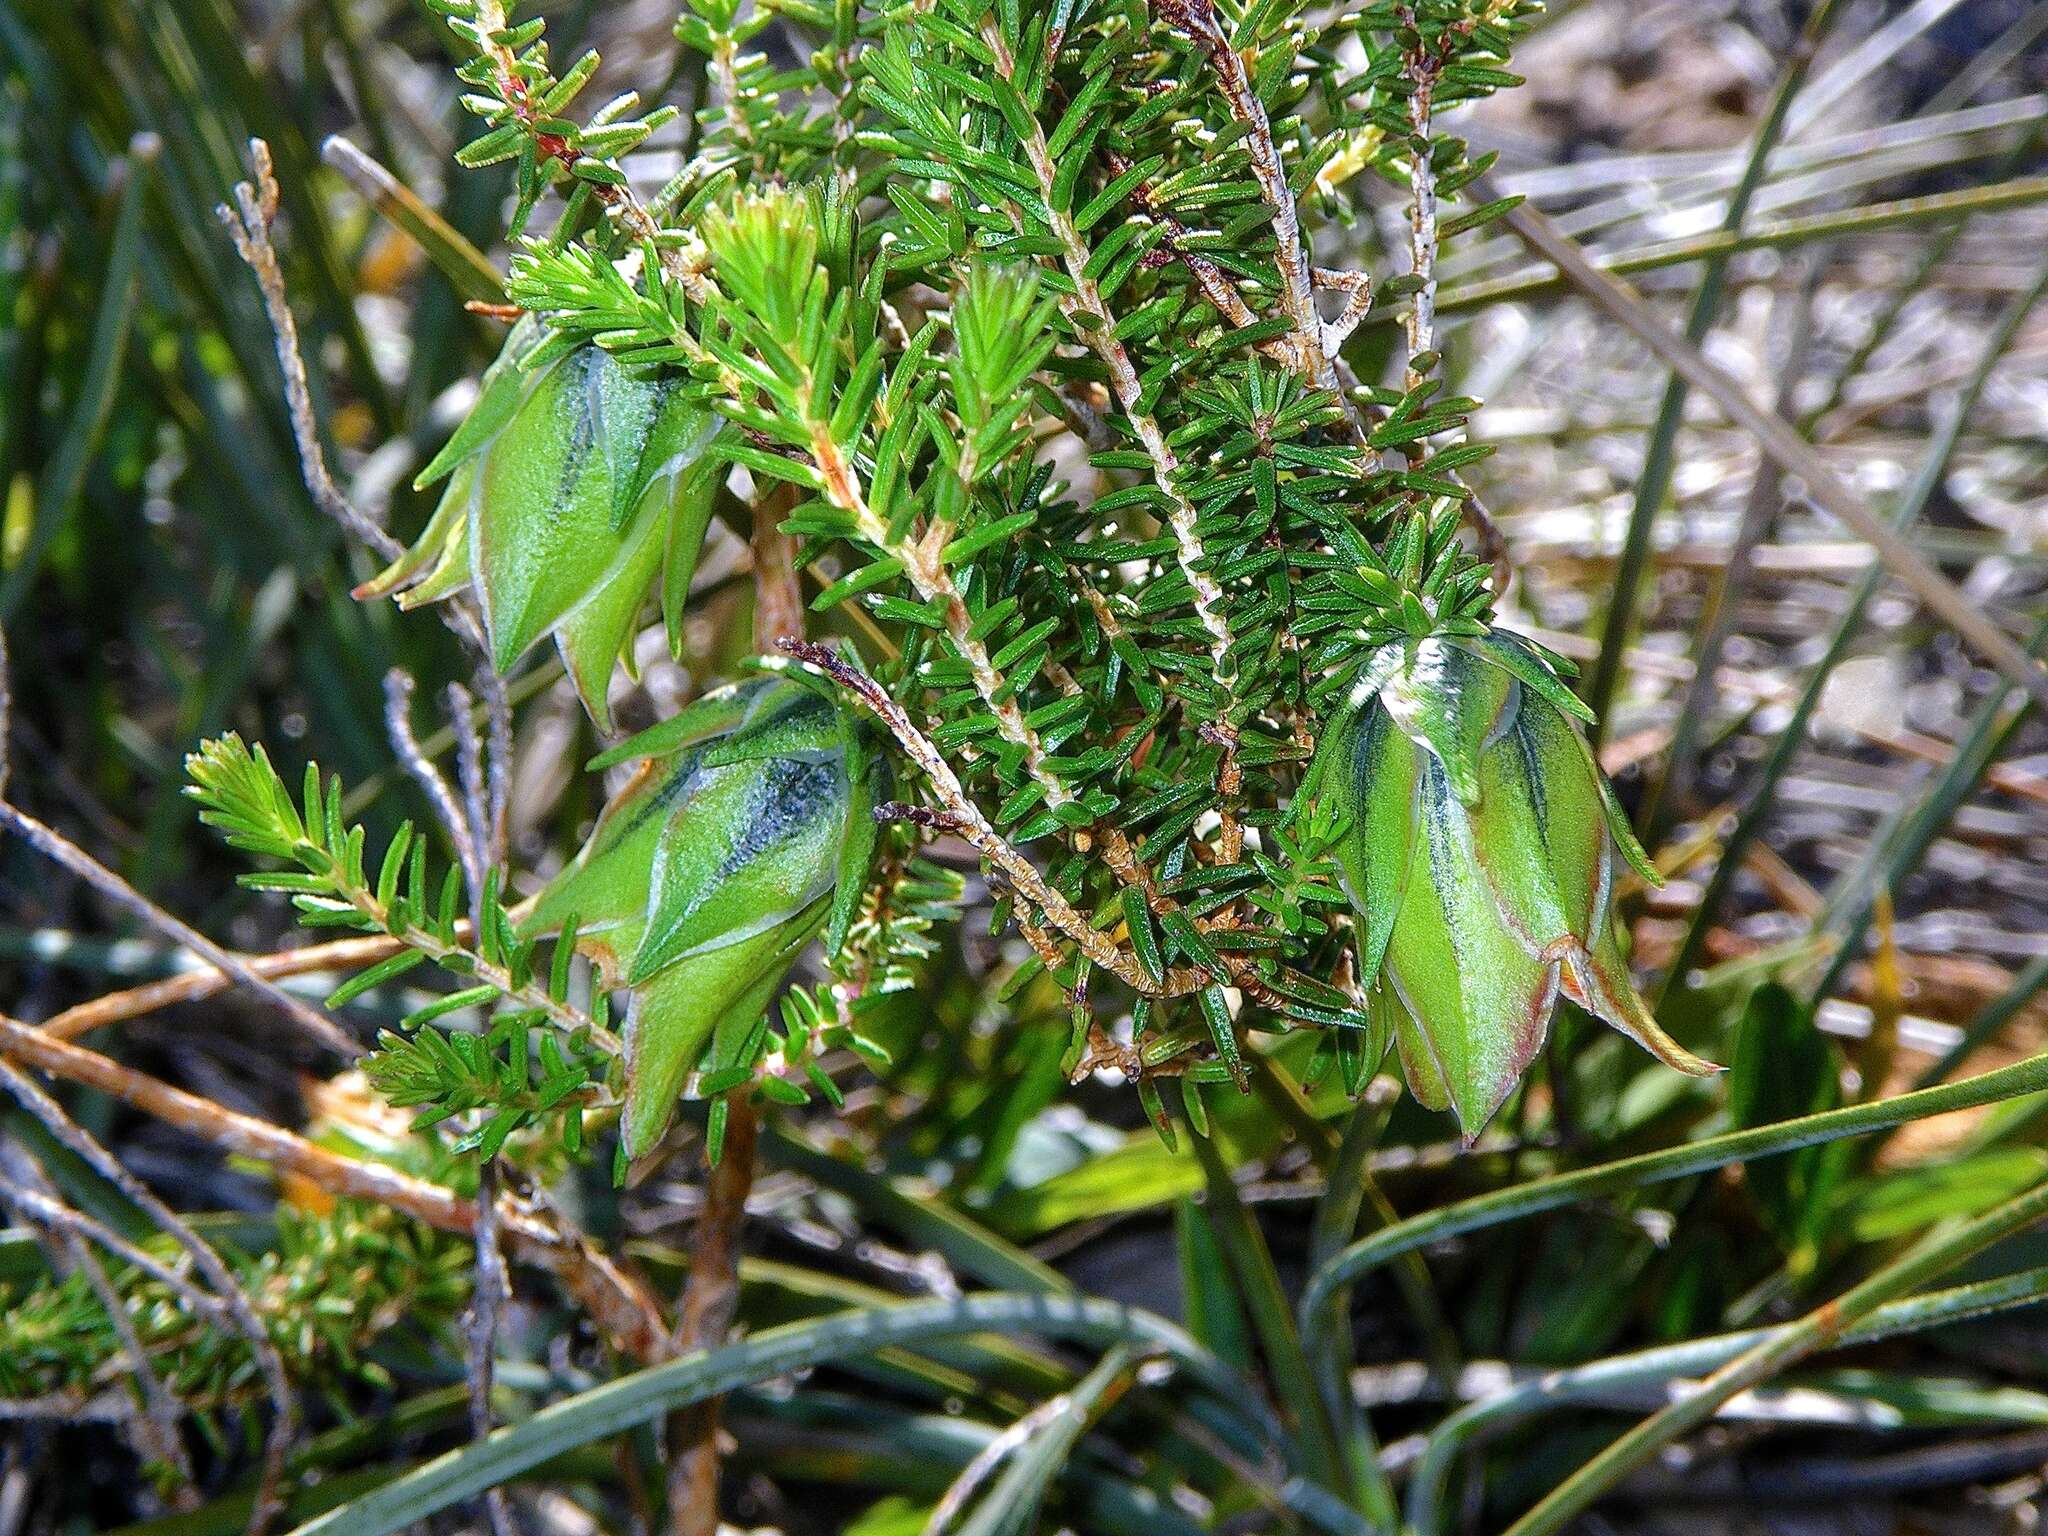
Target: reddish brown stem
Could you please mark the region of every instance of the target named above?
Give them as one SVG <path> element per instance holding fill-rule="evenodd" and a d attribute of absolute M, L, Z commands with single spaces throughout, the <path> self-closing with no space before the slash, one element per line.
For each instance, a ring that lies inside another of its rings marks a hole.
<path fill-rule="evenodd" d="M 738 1310 L 740 1236 L 754 1172 L 759 1117 L 744 1087 L 726 1097 L 726 1126 L 720 1158 L 710 1174 L 674 1339 L 678 1352 L 715 1348 L 724 1342 Z M 720 1400 L 713 1398 L 676 1414 L 670 1423 L 669 1528 L 673 1536 L 717 1536 L 719 1493 L 718 1431 Z"/>
<path fill-rule="evenodd" d="M 756 605 L 754 623 L 755 649 L 766 656 L 776 654 L 778 643 L 785 639 L 800 639 L 804 633 L 804 605 L 795 563 L 797 551 L 794 539 L 779 528 L 794 502 L 794 488 L 784 487 L 764 496 L 754 507 L 751 540 Z"/>

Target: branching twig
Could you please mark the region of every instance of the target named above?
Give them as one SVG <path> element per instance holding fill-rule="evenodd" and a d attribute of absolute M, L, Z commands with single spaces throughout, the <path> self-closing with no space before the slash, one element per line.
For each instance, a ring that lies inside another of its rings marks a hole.
<path fill-rule="evenodd" d="M 1404 54 L 1410 136 L 1409 165 L 1410 275 L 1417 284 L 1406 315 L 1407 358 L 1405 386 L 1412 390 L 1424 381 L 1434 366 L 1417 367 L 1417 359 L 1435 353 L 1434 312 L 1438 253 L 1437 196 L 1432 141 L 1433 93 L 1443 61 L 1439 55 L 1425 50 L 1419 42 Z M 1395 13 L 1412 35 L 1416 30 L 1412 6 L 1399 5 Z"/>
<path fill-rule="evenodd" d="M 1168 497 L 1167 520 L 1174 536 L 1178 566 L 1190 587 L 1197 615 L 1207 635 L 1216 682 L 1235 707 L 1239 682 L 1235 644 L 1222 587 L 1208 569 L 1208 555 L 1198 530 L 1199 515 L 1181 483 L 1181 464 L 1154 416 L 1143 405 L 1143 388 L 1130 353 L 1117 334 L 1115 319 L 1091 271 L 1088 245 L 1054 193 L 1057 174 L 1043 130 L 1034 116 L 1021 142 L 1045 197 L 1047 214 L 1074 291 L 1060 300 L 1064 312 L 1110 373 L 1112 391 L 1153 465 L 1155 481 Z M 1238 720 L 1204 721 L 1204 733 L 1219 746 L 1220 843 L 1230 863 L 1241 849 L 1241 832 L 1233 794 L 1222 785 L 1233 777 Z M 1301 340 L 1296 362 L 1317 380 L 1330 371 L 1321 356 L 1320 326 L 1311 299 L 1303 297 L 1305 320 L 1296 320 Z M 1237 324 L 1248 309 L 1217 271 L 1207 277 L 1193 261 L 1189 263 L 1205 293 Z M 1016 63 L 994 19 L 984 22 L 982 33 L 1005 80 L 1015 75 Z M 1206 15 L 1208 28 L 1242 77 L 1242 63 L 1223 41 L 1206 0 L 1173 0 L 1173 11 Z M 1281 177 L 1281 193 L 1305 296 L 1312 281 L 1294 222 L 1294 205 Z M 1127 885 L 1136 883 L 1134 862 L 1126 859 L 1117 870 Z M 1250 98 L 1261 125 L 1265 117 L 1254 96 Z M 1278 167 L 1268 128 L 1266 148 Z"/>
<path fill-rule="evenodd" d="M 1294 360 L 1297 371 L 1318 387 L 1335 389 L 1336 379 L 1325 350 L 1324 328 L 1314 305 L 1312 261 L 1300 225 L 1298 207 L 1288 183 L 1268 116 L 1241 57 L 1230 44 L 1210 0 L 1154 0 L 1154 9 L 1172 25 L 1186 33 L 1206 52 L 1233 117 L 1245 127 L 1244 141 L 1261 194 L 1273 212 L 1275 258 L 1281 274 L 1281 305 L 1294 326 Z"/>
<path fill-rule="evenodd" d="M 1369 273 L 1316 267 L 1312 273 L 1315 287 L 1320 290 L 1345 294 L 1346 303 L 1336 319 L 1322 323 L 1323 346 L 1332 360 L 1333 383 L 1335 387 L 1335 360 L 1338 349 L 1367 317 L 1372 307 L 1374 292 Z"/>
<path fill-rule="evenodd" d="M 0 1194 L 0 1205 L 12 1204 L 19 1218 L 42 1227 L 60 1265 L 84 1276 L 99 1301 L 127 1359 L 141 1400 L 140 1409 L 127 1426 L 143 1459 L 171 1467 L 180 1477 L 179 1503 L 186 1508 L 198 1502 L 193 1471 L 180 1431 L 184 1408 L 166 1386 L 149 1357 L 126 1304 L 88 1243 L 87 1230 L 101 1226 L 50 1197 L 55 1194 L 47 1179 L 21 1146 L 0 1142 L 0 1160 L 9 1171 L 4 1188 L 19 1195 Z M 220 1303 L 193 1288 L 194 1314 L 216 1312 Z M 57 1219 L 36 1220 L 35 1206 L 57 1205 Z M 177 1275 L 172 1294 L 185 1296 L 189 1283 Z"/>
<path fill-rule="evenodd" d="M 509 820 L 513 758 L 512 713 L 508 689 L 489 659 L 480 657 L 473 675 L 483 702 L 486 726 L 487 835 L 482 838 L 486 860 L 493 864 L 502 864 L 509 854 Z"/>
<path fill-rule="evenodd" d="M 88 1240 L 178 1295 L 199 1315 L 218 1319 L 227 1308 L 222 1300 L 196 1288 L 186 1276 L 94 1218 L 28 1186 L 0 1177 L 0 1203 L 10 1204 L 30 1220 L 68 1236 Z"/>
<path fill-rule="evenodd" d="M 200 1500 L 192 1466 L 181 1435 L 182 1408 L 150 1360 L 126 1304 L 105 1269 L 81 1237 L 66 1232 L 60 1240 L 70 1262 L 86 1277 L 108 1318 L 129 1364 L 142 1400 L 142 1410 L 134 1422 L 132 1432 L 144 1460 L 172 1468 L 181 1482 L 175 1506 L 186 1509 L 196 1508 Z"/>
<path fill-rule="evenodd" d="M 256 137 L 249 142 L 253 181 L 238 183 L 234 190 L 236 209 L 221 204 L 216 211 L 241 257 L 256 276 L 276 339 L 276 353 L 284 380 L 288 410 L 306 485 L 320 509 L 352 535 L 388 561 L 403 553 L 400 543 L 362 511 L 339 489 L 327 467 L 285 280 L 269 230 L 279 209 L 280 195 L 267 142 Z"/>
<path fill-rule="evenodd" d="M 1048 765 L 1044 745 L 994 665 L 963 596 L 943 560 L 943 541 L 926 538 L 895 539 L 868 503 L 857 468 L 841 452 L 828 427 L 821 425 L 813 434 L 812 457 L 822 477 L 827 500 L 854 518 L 864 538 L 903 563 L 904 570 L 922 600 L 939 602 L 949 641 L 969 670 L 974 686 L 993 716 L 999 732 L 1021 751 L 1024 768 L 1045 794 L 1048 805 L 1059 807 L 1075 800 L 1073 792 Z"/>
<path fill-rule="evenodd" d="M 477 858 L 477 877 L 471 889 L 473 923 L 482 926 L 481 907 L 485 892 L 484 870 L 495 861 L 488 851 L 493 841 L 492 816 L 487 785 L 484 748 L 473 718 L 471 695 L 458 683 L 450 683 L 444 695 L 445 709 L 455 736 L 457 769 L 462 811 L 470 842 Z"/>
<path fill-rule="evenodd" d="M 253 182 L 238 183 L 234 190 L 236 209 L 220 204 L 216 211 L 240 255 L 256 277 L 274 333 L 276 353 L 285 384 L 288 410 L 306 487 L 321 510 L 388 563 L 403 553 L 403 546 L 350 500 L 335 482 L 326 463 L 296 327 L 271 230 L 281 200 L 268 146 L 260 137 L 249 140 Z M 509 701 L 501 679 L 496 675 L 484 626 L 470 599 L 458 597 L 440 606 L 443 620 L 475 656 L 475 679 L 486 708 L 492 761 L 490 767 L 493 849 L 502 841 L 510 770 L 511 738 Z"/>
<path fill-rule="evenodd" d="M 225 1151 L 301 1177 L 330 1194 L 385 1205 L 442 1231 L 472 1237 L 476 1227 L 476 1205 L 443 1188 L 382 1165 L 344 1156 L 265 1121 L 243 1115 L 135 1071 L 93 1051 L 52 1038 L 33 1027 L 0 1014 L 0 1055 L 95 1089 Z M 537 1200 L 508 1195 L 499 1200 L 500 1226 L 516 1257 L 555 1276 L 615 1348 L 646 1363 L 666 1358 L 672 1346 L 658 1306 L 640 1283 Z"/>
<path fill-rule="evenodd" d="M 1206 300 L 1238 329 L 1255 325 L 1259 317 L 1223 269 L 1191 245 L 1189 228 L 1158 198 L 1150 181 L 1141 180 L 1132 190 L 1132 200 L 1163 228 L 1162 246 L 1189 271 Z M 1256 350 L 1288 367 L 1295 366 L 1299 353 L 1280 337 L 1258 343 Z M 1112 149 L 1104 150 L 1105 163 L 1112 175 L 1120 176 L 1132 168 L 1129 157 Z"/>
<path fill-rule="evenodd" d="M 956 774 L 934 744 L 913 724 L 904 710 L 879 685 L 822 645 L 785 639 L 778 647 L 786 654 L 818 669 L 857 695 L 880 720 L 931 783 L 949 818 L 948 826 L 969 843 L 1094 964 L 1116 975 L 1141 993 L 1156 990 L 1133 958 L 1123 952 L 1042 877 L 1034 865 L 1004 839 L 967 795 Z"/>
<path fill-rule="evenodd" d="M 88 1242 L 96 1241 L 123 1258 L 133 1246 L 95 1221 L 57 1200 L 47 1180 L 22 1147 L 0 1142 L 0 1162 L 6 1163 L 8 1175 L 0 1180 L 0 1207 L 12 1205 L 18 1218 L 43 1230 L 58 1267 L 83 1275 L 99 1301 L 126 1358 L 140 1398 L 139 1411 L 125 1424 L 143 1460 L 172 1468 L 180 1478 L 179 1506 L 193 1507 L 198 1499 L 193 1470 L 181 1436 L 182 1404 L 166 1386 L 149 1357 L 127 1305 Z M 195 1317 L 218 1315 L 220 1302 L 191 1286 L 184 1276 L 155 1263 L 153 1256 L 145 1254 L 157 1274 L 174 1295 L 187 1300 Z"/>
<path fill-rule="evenodd" d="M 1098 929 L 986 820 L 938 749 L 881 686 L 823 645 L 785 640 L 779 647 L 784 653 L 818 669 L 855 694 L 876 715 L 931 784 L 942 805 L 937 811 L 899 803 L 877 807 L 877 819 L 906 820 L 951 831 L 976 849 L 1028 905 L 1034 907 L 1094 965 L 1115 975 L 1140 996 L 1181 997 L 1219 980 L 1200 967 L 1174 967 L 1158 980 L 1148 975 L 1134 956 Z M 1121 831 L 1104 829 L 1104 855 L 1120 879 L 1142 890 L 1153 910 L 1171 915 L 1180 905 L 1157 888 Z M 1230 981 L 1261 1001 L 1276 997 L 1270 986 L 1242 956 L 1219 955 Z"/>
<path fill-rule="evenodd" d="M 515 110 L 530 136 L 537 154 L 572 169 L 584 152 L 544 126 L 544 114 L 517 70 L 513 51 L 493 38 L 507 29 L 505 9 L 499 0 L 481 0 L 477 7 L 477 30 L 491 56 L 500 95 Z M 678 249 L 675 240 L 663 238 L 661 226 L 625 182 L 584 181 L 599 201 L 613 213 L 636 241 L 655 250 L 665 275 L 681 284 L 694 301 L 703 302 L 709 291 L 701 271 Z"/>
<path fill-rule="evenodd" d="M 444 776 L 422 750 L 412 728 L 410 716 L 415 687 L 413 678 L 401 668 L 392 668 L 384 679 L 386 731 L 393 749 L 406 772 L 425 795 L 453 845 L 473 906 L 482 891 L 484 872 L 482 855 L 474 834 L 474 824 Z M 477 738 L 465 715 L 456 727 L 459 752 L 466 741 L 472 746 Z M 472 909 L 472 923 L 479 915 Z"/>
<path fill-rule="evenodd" d="M 1237 679 L 1233 637 L 1226 614 L 1222 588 L 1207 569 L 1207 553 L 1196 530 L 1198 515 L 1181 484 L 1181 464 L 1153 416 L 1142 407 L 1143 389 L 1128 351 L 1115 332 L 1115 321 L 1089 268 L 1091 254 L 1071 215 L 1060 211 L 1053 190 L 1057 175 L 1042 127 L 1032 118 L 1022 144 L 1047 202 L 1047 214 L 1075 292 L 1060 299 L 1077 331 L 1109 370 L 1113 392 L 1152 463 L 1156 481 L 1169 498 L 1168 521 L 1175 538 L 1179 566 L 1190 585 L 1197 613 L 1209 639 L 1218 685 L 1234 697 Z M 998 72 L 1007 80 L 1015 75 L 1016 62 L 992 17 L 984 23 L 982 36 L 993 51 Z"/>

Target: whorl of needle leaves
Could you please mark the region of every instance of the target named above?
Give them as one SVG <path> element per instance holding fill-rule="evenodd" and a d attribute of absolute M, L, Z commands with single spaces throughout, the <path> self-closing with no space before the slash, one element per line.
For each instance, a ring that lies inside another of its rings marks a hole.
<path fill-rule="evenodd" d="M 480 1111 L 480 1119 L 457 1147 L 494 1156 L 514 1133 L 539 1127 L 572 1153 L 581 1149 L 584 1109 L 616 1075 L 616 1047 L 607 1028 L 609 999 L 600 993 L 585 1014 L 568 1001 L 576 926 L 565 925 L 543 972 L 538 939 L 521 937 L 500 898 L 499 871 L 491 871 L 476 904 L 477 920 L 465 923 L 461 870 L 451 863 L 437 882 L 430 877 L 427 838 L 402 822 L 370 875 L 366 830 L 344 818 L 341 780 L 323 781 L 317 764 L 307 764 L 301 798 L 294 800 L 261 745 L 252 748 L 231 733 L 204 744 L 186 759 L 187 794 L 201 806 L 201 819 L 234 847 L 277 866 L 241 876 L 239 884 L 288 895 L 304 926 L 386 934 L 403 947 L 340 984 L 326 1001 L 340 1007 L 431 962 L 458 986 L 413 1007 L 364 1064 L 372 1080 L 394 1105 L 419 1108 L 418 1126 Z M 477 1009 L 490 1015 L 482 1032 L 443 1031 L 433 1021 Z"/>

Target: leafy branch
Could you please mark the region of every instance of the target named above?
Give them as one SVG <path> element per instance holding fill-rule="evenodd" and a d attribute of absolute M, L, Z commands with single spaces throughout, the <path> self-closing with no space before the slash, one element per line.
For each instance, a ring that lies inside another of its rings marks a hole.
<path fill-rule="evenodd" d="M 582 1108 L 597 1102 L 623 1048 L 608 1026 L 609 997 L 601 992 L 589 1014 L 569 1001 L 575 924 L 555 940 L 548 972 L 537 972 L 539 938 L 519 935 L 517 921 L 499 900 L 496 868 L 484 878 L 480 926 L 463 919 L 462 870 L 451 863 L 438 883 L 432 881 L 425 839 L 404 822 L 385 849 L 374 880 L 367 874 L 364 828 L 344 822 L 340 780 L 323 785 L 316 765 L 308 764 L 301 798 L 295 802 L 260 744 L 252 749 L 233 733 L 205 743 L 187 759 L 188 794 L 201 805 L 201 818 L 236 849 L 292 867 L 243 874 L 244 887 L 287 894 L 305 926 L 384 934 L 406 946 L 342 982 L 327 1001 L 338 1008 L 430 961 L 465 985 L 408 1012 L 399 1032 L 385 1031 L 365 1068 L 396 1105 L 423 1108 L 419 1126 L 478 1111 L 486 1118 L 457 1148 L 493 1157 L 513 1132 L 542 1121 L 560 1120 L 563 1143 L 571 1152 L 582 1145 Z M 433 1020 L 478 1007 L 499 1010 L 484 1034 L 453 1033 L 433 1027 Z M 529 1043 L 540 1025 L 538 1050 Z"/>
<path fill-rule="evenodd" d="M 455 72 L 471 89 L 462 104 L 485 123 L 486 131 L 456 152 L 459 163 L 475 169 L 509 160 L 517 161 L 517 205 L 511 228 L 517 234 L 550 184 L 552 167 L 561 166 L 575 181 L 566 212 L 569 225 L 591 198 L 609 208 L 635 240 L 657 240 L 659 228 L 632 192 L 620 159 L 677 116 L 676 108 L 665 105 L 637 117 L 638 94 L 628 92 L 603 105 L 580 124 L 565 114 L 597 71 L 599 55 L 587 50 L 559 77 L 552 71 L 542 18 L 510 24 L 502 0 L 428 0 L 469 54 Z"/>
<path fill-rule="evenodd" d="M 229 1245 L 222 1252 L 293 1378 L 306 1383 L 360 1380 L 374 1386 L 389 1384 L 389 1373 L 368 1351 L 399 1326 L 428 1333 L 450 1327 L 468 1291 L 466 1250 L 387 1207 L 343 1200 L 324 1213 L 279 1208 L 275 1243 L 250 1256 Z M 0 1286 L 0 1396 L 16 1398 L 68 1393 L 90 1398 L 124 1364 L 124 1344 L 83 1269 L 62 1277 L 41 1277 L 16 1288 Z M 193 1314 L 182 1291 L 130 1265 L 117 1265 L 109 1274 L 149 1361 L 185 1409 L 210 1415 L 261 1397 L 265 1389 L 246 1339 L 211 1316 Z M 155 1238 L 147 1250 L 167 1262 L 178 1256 L 169 1238 Z"/>

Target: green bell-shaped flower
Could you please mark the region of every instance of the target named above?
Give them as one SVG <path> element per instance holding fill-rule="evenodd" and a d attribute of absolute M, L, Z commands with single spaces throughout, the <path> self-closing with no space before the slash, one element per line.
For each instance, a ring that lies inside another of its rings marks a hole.
<path fill-rule="evenodd" d="M 857 909 L 877 839 L 875 774 L 880 760 L 849 711 L 800 682 L 766 677 L 722 689 L 592 762 L 596 769 L 641 758 L 643 766 L 606 807 L 585 846 L 540 895 L 524 926 L 531 933 L 556 931 L 573 921 L 606 986 L 629 988 L 631 1001 L 625 1035 L 626 1095 L 622 1132 L 628 1156 L 641 1157 L 659 1141 L 688 1076 L 720 1026 L 744 1031 L 767 1006 L 799 951 L 824 928 L 829 952 L 838 952 Z"/>
<path fill-rule="evenodd" d="M 1660 1029 L 1633 985 L 1615 932 L 1611 907 L 1616 847 L 1651 882 L 1659 878 L 1628 826 L 1572 717 L 1586 714 L 1541 653 L 1521 638 L 1496 630 L 1479 637 L 1402 639 L 1375 653 L 1318 749 L 1307 792 L 1332 799 L 1350 818 L 1336 852 L 1346 892 L 1359 917 L 1361 980 L 1395 1002 L 1395 1034 L 1410 1090 L 1432 1109 L 1453 1108 L 1468 1142 L 1484 1128 L 1541 1048 L 1560 992 L 1679 1070 L 1701 1076 L 1719 1069 L 1679 1047 Z"/>
<path fill-rule="evenodd" d="M 719 481 L 719 461 L 709 452 L 720 418 L 686 393 L 686 380 L 666 371 L 629 369 L 594 345 L 551 344 L 530 316 L 517 324 L 488 372 L 471 413 L 415 482 L 421 488 L 447 478 L 439 506 L 412 547 L 355 593 L 369 598 L 396 593 L 407 608 L 472 589 L 481 610 L 495 667 L 505 672 L 544 635 L 552 634 L 588 712 L 601 727 L 609 727 L 606 693 L 613 666 L 630 644 L 648 589 L 658 578 L 672 645 L 679 639 L 682 604 L 695 568 Z"/>

